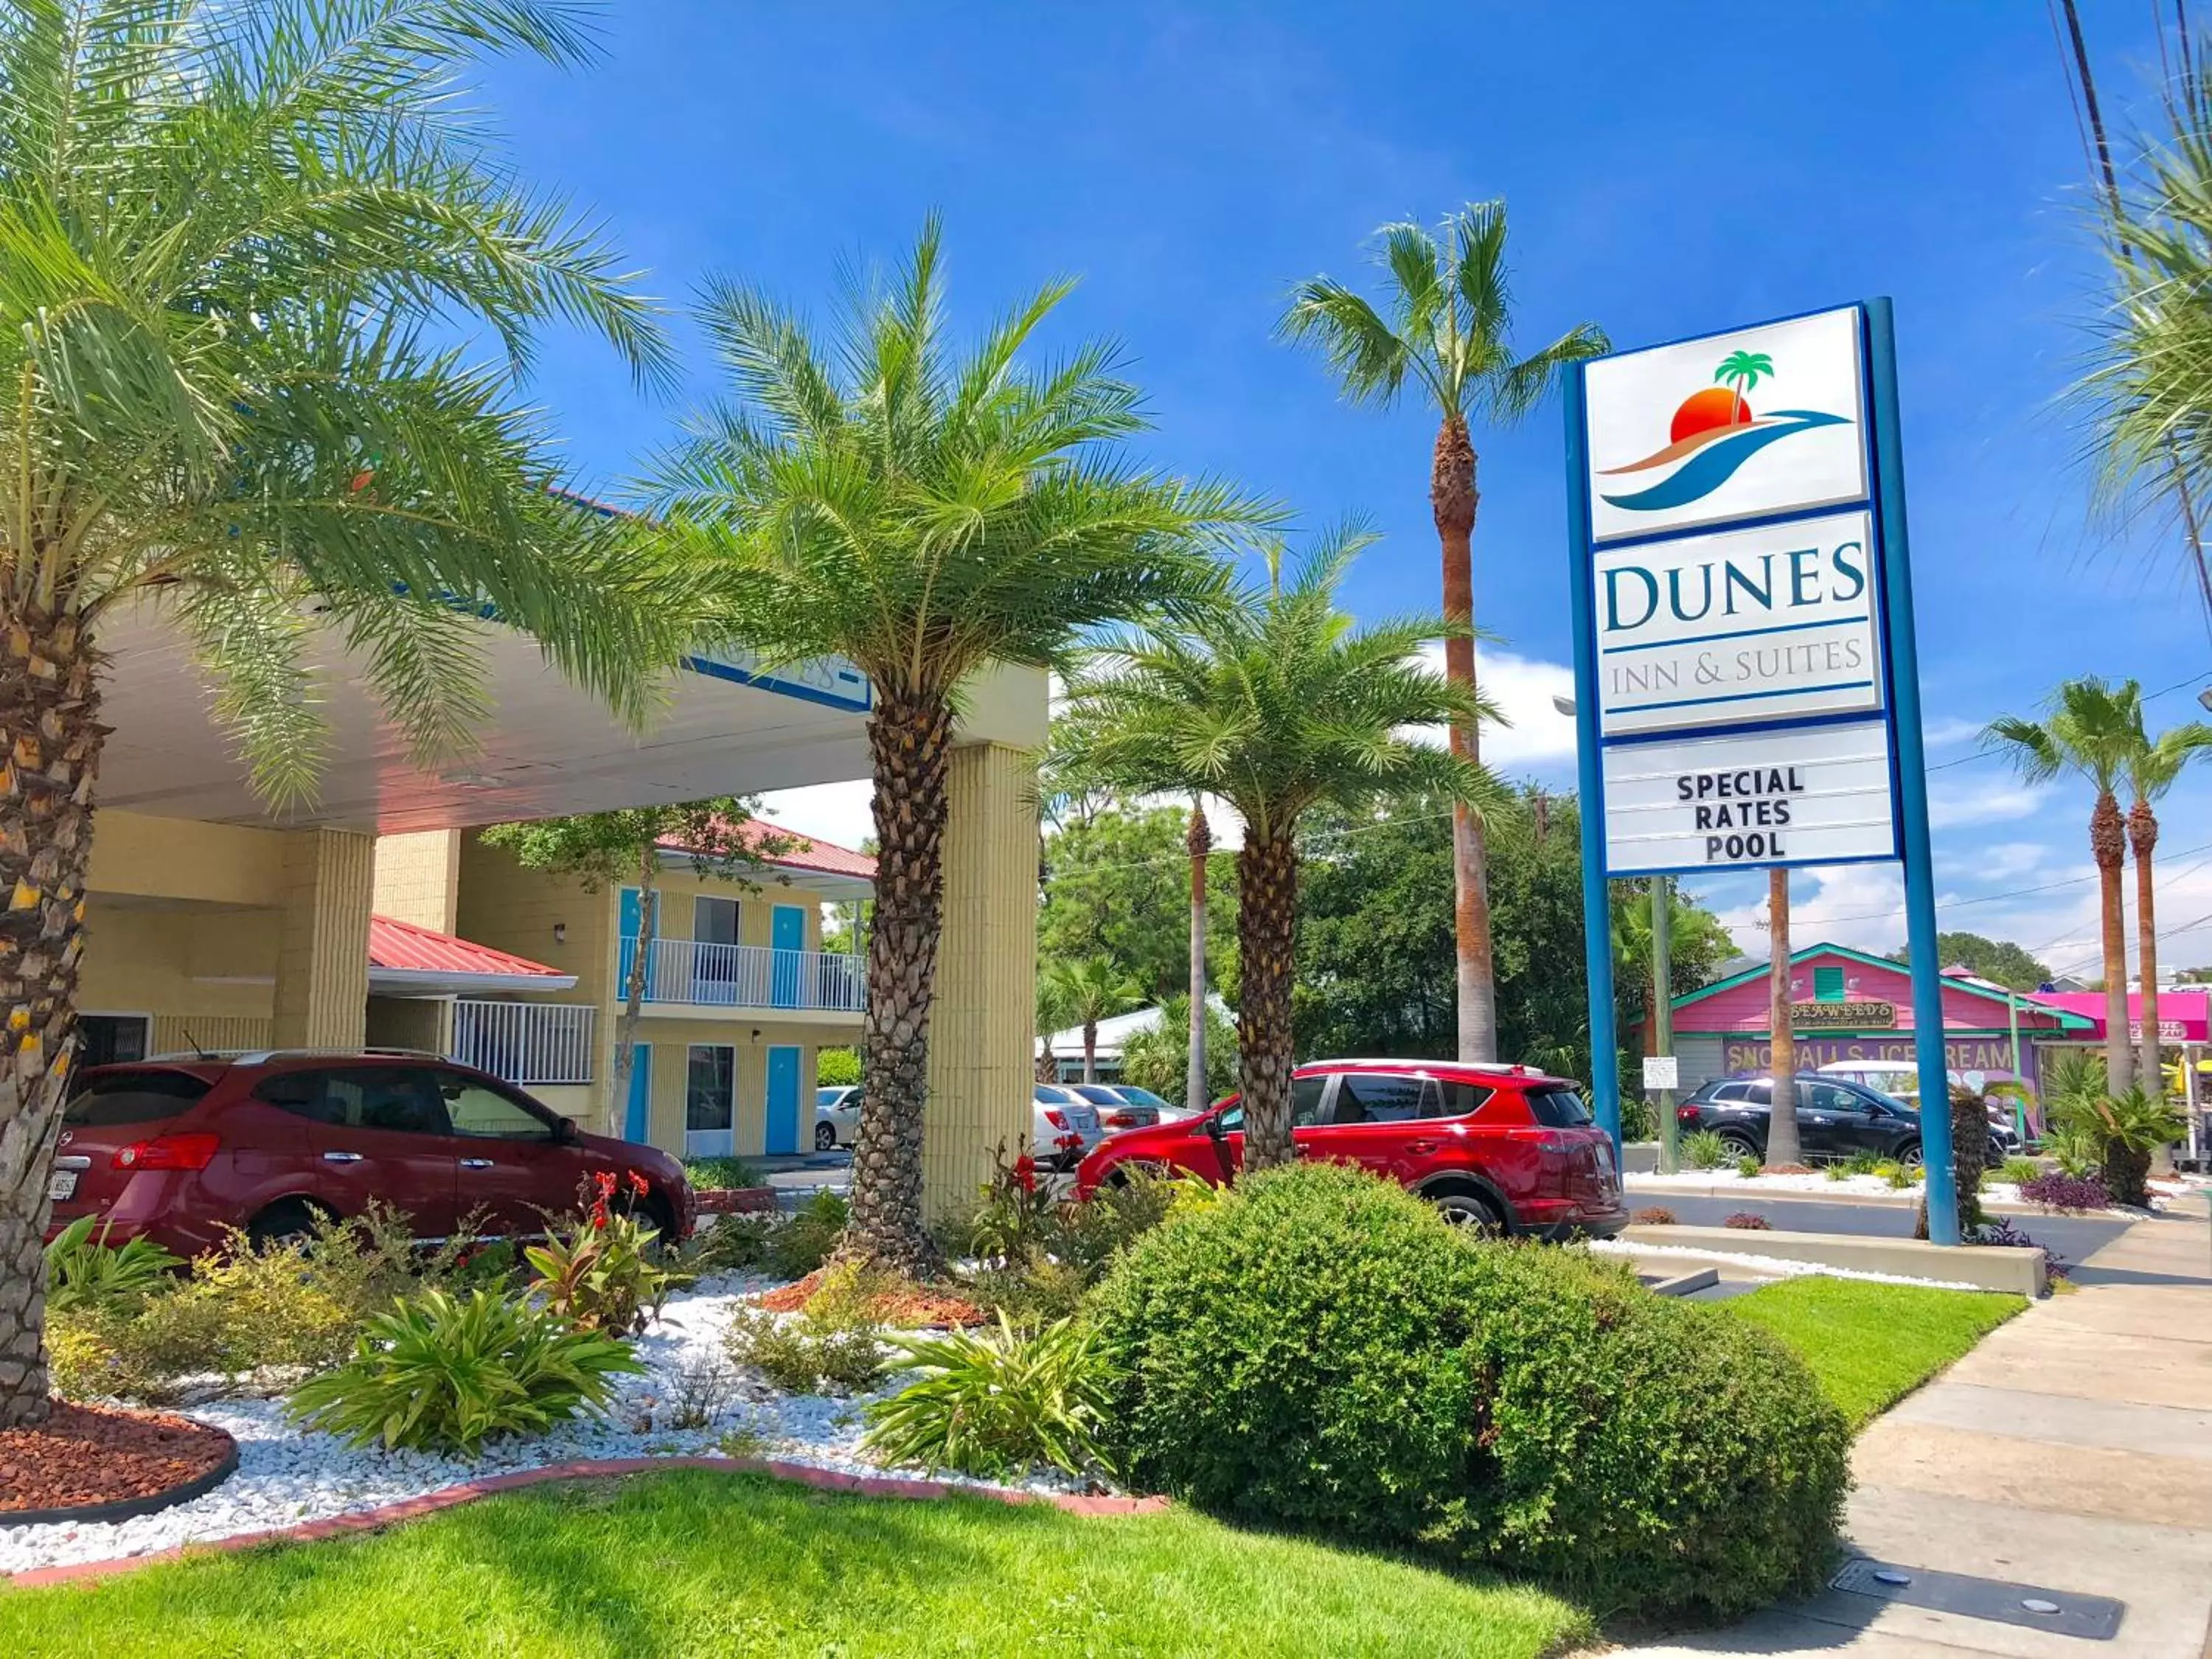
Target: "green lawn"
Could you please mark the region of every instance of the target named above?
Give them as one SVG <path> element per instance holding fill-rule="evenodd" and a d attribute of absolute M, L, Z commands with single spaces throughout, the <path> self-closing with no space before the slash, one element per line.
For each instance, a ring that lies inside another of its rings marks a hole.
<path fill-rule="evenodd" d="M 1540 1592 L 1300 1540 L 1238 1532 L 1188 1512 L 1097 1520 L 975 1499 L 916 1503 L 830 1495 L 763 1478 L 678 1470 L 616 1482 L 563 1483 L 472 1504 L 380 1534 L 158 1565 L 96 1587 L 0 1592 L 0 1654 L 64 1656 L 814 1656 L 1011 1655 L 1456 1655 L 1533 1659 L 1589 1640 L 1591 1623 L 1572 1606 Z"/>
<path fill-rule="evenodd" d="M 1777 1335 L 1807 1361 L 1826 1394 L 1857 1428 L 1972 1348 L 1984 1334 L 2027 1306 L 2020 1296 L 1807 1276 L 1778 1282 L 1718 1305 Z"/>

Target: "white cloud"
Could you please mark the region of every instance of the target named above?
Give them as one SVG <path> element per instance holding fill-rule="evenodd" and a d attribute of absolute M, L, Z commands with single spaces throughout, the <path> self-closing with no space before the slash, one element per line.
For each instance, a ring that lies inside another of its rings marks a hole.
<path fill-rule="evenodd" d="M 1479 688 L 1510 724 L 1486 724 L 1480 736 L 1482 760 L 1493 769 L 1508 775 L 1528 769 L 1547 772 L 1571 768 L 1577 751 L 1577 722 L 1559 712 L 1553 701 L 1556 697 L 1572 699 L 1576 692 L 1571 665 L 1522 656 L 1505 650 L 1478 648 L 1476 672 Z M 1440 641 L 1424 647 L 1424 656 L 1440 671 L 1444 653 Z M 1426 739 L 1442 744 L 1441 732 L 1422 733 Z"/>
<path fill-rule="evenodd" d="M 1986 723 L 1949 717 L 1926 722 L 1923 726 L 1923 744 L 1929 748 L 1948 747 L 1977 738 Z"/>
<path fill-rule="evenodd" d="M 2048 788 L 2008 781 L 1951 783 L 1930 792 L 1929 816 L 1931 829 L 1941 830 L 2013 820 L 2033 816 L 2044 808 L 2050 793 Z"/>

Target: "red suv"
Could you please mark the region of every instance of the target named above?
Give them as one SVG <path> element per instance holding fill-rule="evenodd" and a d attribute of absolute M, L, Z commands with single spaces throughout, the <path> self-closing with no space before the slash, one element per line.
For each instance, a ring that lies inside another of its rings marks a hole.
<path fill-rule="evenodd" d="M 1415 1060 L 1350 1060 L 1315 1062 L 1293 1073 L 1292 1134 L 1300 1156 L 1358 1164 L 1433 1201 L 1447 1220 L 1493 1232 L 1560 1237 L 1573 1234 L 1609 1237 L 1626 1225 L 1627 1214 L 1611 1141 L 1595 1124 L 1574 1084 L 1523 1067 Z M 1113 1181 L 1126 1165 L 1194 1174 L 1218 1185 L 1242 1164 L 1241 1099 L 1233 1096 L 1199 1117 L 1112 1135 L 1083 1161 L 1077 1178 L 1084 1194 Z"/>
<path fill-rule="evenodd" d="M 53 1218 L 48 1237 L 86 1213 L 107 1218 L 115 1243 L 143 1234 L 187 1258 L 218 1245 L 228 1225 L 262 1243 L 305 1231 L 317 1212 L 349 1218 L 377 1200 L 408 1214 L 418 1237 L 443 1237 L 472 1213 L 486 1234 L 542 1233 L 544 1212 L 574 1208 L 580 1183 L 596 1170 L 641 1176 L 647 1185 L 636 1209 L 672 1242 L 689 1235 L 696 1218 L 693 1197 L 678 1162 L 653 1148 L 590 1134 L 514 1087 L 471 1068 L 426 1054 L 374 1050 L 337 1053 L 266 1051 L 229 1059 L 167 1059 L 90 1068 L 79 1077 L 65 1113 L 52 1178 Z"/>

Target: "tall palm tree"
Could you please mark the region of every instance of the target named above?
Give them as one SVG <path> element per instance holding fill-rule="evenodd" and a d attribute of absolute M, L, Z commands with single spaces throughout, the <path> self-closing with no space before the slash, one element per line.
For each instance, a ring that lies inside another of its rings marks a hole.
<path fill-rule="evenodd" d="M 2142 1031 L 2137 1075 L 2146 1089 L 2155 1091 L 2162 1088 L 2160 1050 L 2155 911 L 2153 860 L 2160 827 L 2153 803 L 2169 791 L 2189 763 L 2212 744 L 2212 725 L 2194 721 L 2168 729 L 2152 740 L 2139 720 L 2123 763 L 2124 778 L 2134 798 L 2127 819 L 2127 833 L 2136 867 L 2138 951 Z"/>
<path fill-rule="evenodd" d="M 1412 732 L 1496 716 L 1469 687 L 1450 682 L 1422 664 L 1421 645 L 1449 629 L 1441 618 L 1390 621 L 1358 628 L 1336 607 L 1335 592 L 1352 558 L 1372 538 L 1351 526 L 1322 537 L 1286 582 L 1280 544 L 1267 546 L 1266 586 L 1240 585 L 1224 604 L 1154 635 L 1115 637 L 1093 653 L 1067 684 L 1067 704 L 1054 738 L 1065 768 L 1132 793 L 1204 792 L 1227 801 L 1245 825 L 1238 860 L 1239 1042 L 1248 1168 L 1264 1168 L 1291 1158 L 1291 998 L 1298 864 L 1296 837 L 1301 816 L 1325 802 L 1354 811 L 1432 791 L 1489 811 L 1512 799 L 1510 790 L 1458 750 L 1422 744 Z"/>
<path fill-rule="evenodd" d="M 134 608 L 174 629 L 216 689 L 213 706 L 264 796 L 295 805 L 311 794 L 328 735 L 315 652 L 335 644 L 420 759 L 454 755 L 486 708 L 483 614 L 536 635 L 557 665 L 634 716 L 650 702 L 649 669 L 677 659 L 680 616 L 655 611 L 649 580 L 547 486 L 556 470 L 542 428 L 514 396 L 536 329 L 549 319 L 590 326 L 650 378 L 667 367 L 654 312 L 559 204 L 524 192 L 465 111 L 465 60 L 476 51 L 520 51 L 571 65 L 589 56 L 581 9 L 562 0 L 389 0 L 374 7 L 337 0 L 21 1 L 0 14 L 0 750 L 11 758 L 0 793 L 0 964 L 12 1061 L 0 1086 L 0 1427 L 42 1417 L 48 1400 L 41 1346 L 47 1176 L 73 1043 L 86 877 L 104 738 L 105 631 Z M 457 325 L 485 329 L 501 358 L 480 366 L 453 344 Z"/>
<path fill-rule="evenodd" d="M 942 913 L 948 766 L 959 698 L 978 672 L 1000 662 L 1043 668 L 1062 663 L 1081 631 L 1209 598 L 1220 582 L 1205 543 L 1265 515 L 1236 492 L 1136 470 L 1119 446 L 1146 424 L 1111 346 L 1091 343 L 1039 369 L 1024 364 L 1024 348 L 1073 287 L 1055 281 L 1009 310 L 969 348 L 959 349 L 946 327 L 939 226 L 933 217 L 894 276 L 854 276 L 826 335 L 750 286 L 718 280 L 707 288 L 701 318 L 729 376 L 732 400 L 697 417 L 687 438 L 658 460 L 641 492 L 660 535 L 682 548 L 726 635 L 775 665 L 836 654 L 856 665 L 874 687 L 868 728 L 879 875 L 868 949 L 863 1113 L 854 1160 L 850 1251 L 918 1274 L 935 1273 L 939 1258 L 923 1228 L 921 1156 L 930 1024 Z"/>
<path fill-rule="evenodd" d="M 1477 418 L 1500 428 L 1517 422 L 1541 402 L 1566 366 L 1610 349 L 1596 325 L 1583 323 L 1528 356 L 1516 356 L 1510 342 L 1511 300 L 1506 258 L 1507 223 L 1504 202 L 1492 200 L 1446 217 L 1435 233 L 1413 222 L 1385 225 L 1376 234 L 1386 289 L 1381 309 L 1342 283 L 1322 276 L 1298 283 L 1279 326 L 1285 337 L 1317 348 L 1352 403 L 1389 407 L 1412 381 L 1438 413 L 1439 425 L 1432 447 L 1430 501 L 1441 548 L 1447 678 L 1472 693 L 1476 686 L 1471 547 L 1478 508 L 1477 461 L 1469 424 Z M 1480 817 L 1463 803 L 1454 812 L 1454 859 L 1458 1044 L 1462 1060 L 1489 1061 L 1498 1059 L 1494 960 Z M 1452 747 L 1471 762 L 1480 763 L 1480 734 L 1471 720 L 1451 732 Z"/>
<path fill-rule="evenodd" d="M 1055 987 L 1056 998 L 1070 1023 L 1081 1026 L 1085 1083 L 1097 1083 L 1097 1025 L 1103 1021 L 1136 1008 L 1145 1001 L 1145 986 L 1107 957 L 1096 957 L 1051 963 L 1042 978 Z"/>
<path fill-rule="evenodd" d="M 2142 738 L 2140 685 L 2132 678 L 2116 687 L 2091 676 L 2063 683 L 2050 697 L 2043 720 L 2007 715 L 1990 723 L 1983 732 L 1984 745 L 2007 753 L 2024 780 L 2040 782 L 2069 772 L 2090 784 L 2095 797 L 2088 827 L 2091 849 L 2099 872 L 2102 957 L 2107 1011 L 2106 1066 L 2108 1090 L 2124 1093 L 2133 1076 L 2127 1001 L 2128 978 L 2122 881 L 2126 850 L 2126 827 L 2114 793 Z"/>
<path fill-rule="evenodd" d="M 1207 1007 L 1206 917 L 1207 862 L 1213 843 L 1202 799 L 1194 799 L 1185 845 L 1190 861 L 1190 956 L 1185 1090 L 1186 1101 L 1197 1101 L 1205 1097 L 1208 1072 L 1206 1049 Z"/>
<path fill-rule="evenodd" d="M 1714 377 L 1716 382 L 1729 386 L 1735 398 L 1731 412 L 1731 423 L 1741 422 L 1746 396 L 1759 379 L 1772 374 L 1772 365 L 1770 355 L 1740 349 L 1732 353 L 1718 366 Z"/>
<path fill-rule="evenodd" d="M 1769 920 L 1770 945 L 1770 1009 L 1771 1101 L 1765 1161 L 1770 1168 L 1797 1164 L 1802 1158 L 1796 1110 L 1796 1060 L 1793 1011 L 1789 870 L 1777 866 L 1770 870 Z"/>

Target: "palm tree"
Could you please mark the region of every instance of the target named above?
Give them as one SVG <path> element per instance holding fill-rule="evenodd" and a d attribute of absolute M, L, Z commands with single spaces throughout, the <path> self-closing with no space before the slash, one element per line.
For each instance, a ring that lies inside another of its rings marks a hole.
<path fill-rule="evenodd" d="M 1730 418 L 1732 424 L 1741 421 L 1743 414 L 1745 396 L 1759 379 L 1772 374 L 1772 365 L 1770 355 L 1738 349 L 1724 359 L 1716 370 L 1715 382 L 1729 385 L 1735 396 Z"/>
<path fill-rule="evenodd" d="M 518 186 L 457 94 L 471 53 L 514 49 L 571 65 L 589 57 L 582 17 L 566 0 L 514 0 L 493 8 L 412 0 L 368 7 L 327 0 L 26 1 L 0 15 L 0 743 L 13 760 L 0 793 L 0 959 L 13 1060 L 0 1091 L 0 1427 L 45 1415 L 40 1232 L 75 1022 L 85 883 L 103 740 L 104 632 L 133 608 L 173 628 L 217 690 L 213 706 L 265 797 L 294 805 L 311 795 L 328 736 L 315 653 L 335 644 L 420 760 L 462 751 L 486 706 L 483 615 L 535 635 L 557 666 L 634 717 L 650 703 L 650 669 L 677 659 L 682 617 L 653 606 L 652 573 L 618 556 L 601 526 L 547 489 L 556 467 L 539 422 L 514 398 L 535 331 L 550 319 L 592 327 L 648 378 L 667 368 L 658 324 L 592 234 Z M 457 328 L 485 327 L 502 360 L 479 366 L 453 343 Z"/>
<path fill-rule="evenodd" d="M 1790 899 L 1788 869 L 1776 866 L 1769 871 L 1770 1008 L 1771 1100 L 1765 1163 L 1769 1169 L 1798 1164 L 1802 1158 L 1796 1110 L 1796 1072 L 1790 930 Z"/>
<path fill-rule="evenodd" d="M 1511 349 L 1505 204 L 1495 201 L 1472 205 L 1443 221 L 1436 234 L 1413 222 L 1387 225 L 1377 231 L 1378 263 L 1387 273 L 1385 313 L 1340 282 L 1322 276 L 1297 284 L 1279 329 L 1285 337 L 1320 349 L 1351 402 L 1388 407 L 1413 381 L 1439 415 L 1432 450 L 1430 500 L 1441 547 L 1447 678 L 1472 693 L 1476 686 L 1471 550 L 1479 500 L 1470 422 L 1478 416 L 1497 428 L 1516 423 L 1542 400 L 1566 366 L 1608 350 L 1607 337 L 1593 324 L 1581 324 L 1527 357 Z M 1480 817 L 1462 802 L 1453 819 L 1459 1057 L 1480 1062 L 1497 1060 L 1495 970 Z M 1471 762 L 1480 762 L 1480 736 L 1472 720 L 1451 732 L 1452 746 Z"/>
<path fill-rule="evenodd" d="M 2089 783 L 2095 795 L 2089 826 L 2091 849 L 2099 872 L 2103 969 L 2107 1010 L 2106 1067 L 2108 1091 L 2124 1093 L 2132 1079 L 2127 1000 L 2127 971 L 2122 878 L 2126 850 L 2126 828 L 2114 793 L 2142 738 L 2139 684 L 2131 679 L 2117 687 L 2093 677 L 2063 682 L 2051 696 L 2042 720 L 2002 716 L 1984 729 L 1984 745 L 2007 753 L 2024 780 L 2040 782 L 2070 772 Z"/>
<path fill-rule="evenodd" d="M 1185 844 L 1190 861 L 1190 957 L 1185 1090 L 1186 1100 L 1204 1099 L 1208 1073 L 1206 1047 L 1207 1006 L 1206 924 L 1206 890 L 1207 862 L 1212 846 L 1211 831 L 1201 799 L 1194 799 Z"/>
<path fill-rule="evenodd" d="M 1095 957 L 1051 964 L 1042 977 L 1055 988 L 1055 998 L 1069 1022 L 1082 1027 L 1084 1082 L 1097 1083 L 1097 1029 L 1101 1021 L 1138 1007 L 1145 1000 L 1145 986 L 1107 957 Z"/>
<path fill-rule="evenodd" d="M 682 549 L 725 634 L 774 665 L 841 655 L 869 677 L 875 701 L 868 722 L 879 875 L 868 949 L 863 1113 L 854 1154 L 849 1251 L 924 1276 L 939 1265 L 923 1224 L 921 1158 L 930 1020 L 942 914 L 948 770 L 957 703 L 977 672 L 997 663 L 1045 668 L 1062 662 L 1081 631 L 1211 597 L 1221 579 L 1203 544 L 1265 514 L 1235 492 L 1133 469 L 1118 443 L 1145 427 L 1137 389 L 1118 375 L 1114 349 L 1093 343 L 1039 370 L 1022 363 L 1023 349 L 1073 287 L 1055 281 L 1010 310 L 965 352 L 948 337 L 939 222 L 931 218 L 896 276 L 854 276 L 829 335 L 747 285 L 717 280 L 706 290 L 701 318 L 728 372 L 734 401 L 706 412 L 654 468 L 641 490 L 663 535 Z"/>
<path fill-rule="evenodd" d="M 2161 1089 L 2156 957 L 2156 933 L 2153 857 L 2160 827 L 2153 802 L 2166 795 L 2191 760 L 2212 745 L 2212 725 L 2193 721 L 2169 729 L 2151 740 L 2138 717 L 2137 729 L 2123 760 L 2123 774 L 2134 799 L 2127 819 L 2127 831 L 2136 867 L 2138 951 L 2142 1031 L 2137 1076 L 2148 1090 Z"/>
<path fill-rule="evenodd" d="M 1265 1168 L 1291 1158 L 1291 982 L 1298 867 L 1296 837 L 1302 815 L 1322 803 L 1355 811 L 1431 791 L 1490 810 L 1512 799 L 1510 790 L 1457 749 L 1428 745 L 1411 732 L 1496 716 L 1469 687 L 1451 683 L 1421 663 L 1421 645 L 1449 628 L 1441 618 L 1389 621 L 1358 629 L 1336 607 L 1335 592 L 1351 558 L 1372 538 L 1351 526 L 1322 537 L 1285 583 L 1279 543 L 1266 548 L 1267 585 L 1240 585 L 1223 604 L 1153 635 L 1124 635 L 1107 641 L 1072 676 L 1054 740 L 1065 768 L 1130 793 L 1202 793 L 1221 797 L 1243 820 L 1237 861 L 1241 988 L 1238 1030 L 1248 1168 Z"/>

